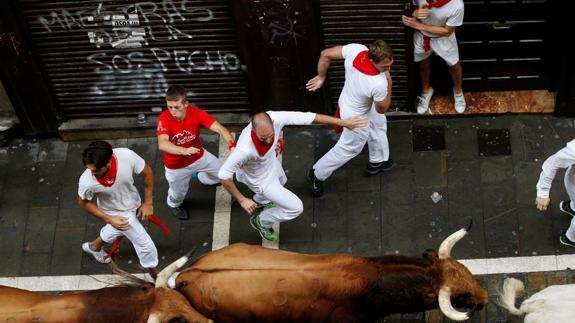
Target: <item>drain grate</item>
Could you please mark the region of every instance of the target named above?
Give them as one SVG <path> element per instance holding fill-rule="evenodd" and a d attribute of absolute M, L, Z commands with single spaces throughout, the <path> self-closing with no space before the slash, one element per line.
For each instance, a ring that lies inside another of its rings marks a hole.
<path fill-rule="evenodd" d="M 488 130 L 477 130 L 478 140 L 478 148 L 479 156 L 498 156 L 511 155 L 510 130 L 508 129 L 492 129 Z"/>
<path fill-rule="evenodd" d="M 445 135 L 444 126 L 413 126 L 413 131 L 412 135 L 413 143 L 413 152 L 426 151 L 445 150 Z"/>

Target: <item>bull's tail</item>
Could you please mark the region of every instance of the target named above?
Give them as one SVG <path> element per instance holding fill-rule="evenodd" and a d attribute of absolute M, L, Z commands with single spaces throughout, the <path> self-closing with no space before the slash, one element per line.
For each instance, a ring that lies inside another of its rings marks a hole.
<path fill-rule="evenodd" d="M 516 296 L 521 294 L 524 290 L 524 286 L 523 282 L 517 279 L 513 278 L 505 278 L 503 285 L 503 290 L 499 294 L 499 299 L 498 304 L 502 307 L 508 310 L 511 314 L 516 315 L 522 315 L 526 313 L 515 306 L 515 302 Z"/>

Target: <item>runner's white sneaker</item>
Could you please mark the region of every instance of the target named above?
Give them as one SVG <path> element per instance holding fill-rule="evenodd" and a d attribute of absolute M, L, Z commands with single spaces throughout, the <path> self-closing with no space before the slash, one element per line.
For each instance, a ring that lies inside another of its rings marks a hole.
<path fill-rule="evenodd" d="M 426 94 L 421 94 L 418 98 L 417 110 L 418 114 L 422 114 L 426 113 L 429 109 L 429 104 L 432 97 L 434 93 L 434 90 L 431 86 Z"/>
<path fill-rule="evenodd" d="M 466 106 L 465 98 L 463 92 L 462 92 L 458 94 L 455 93 L 455 90 L 453 90 L 454 98 L 454 104 L 456 112 L 461 114 L 465 112 Z"/>
<path fill-rule="evenodd" d="M 92 255 L 97 262 L 105 264 L 110 263 L 111 261 L 110 257 L 106 258 L 103 258 L 108 254 L 102 249 L 98 250 L 100 251 L 94 251 L 90 246 L 90 242 L 86 242 L 82 244 L 82 247 L 83 251 L 87 253 Z"/>

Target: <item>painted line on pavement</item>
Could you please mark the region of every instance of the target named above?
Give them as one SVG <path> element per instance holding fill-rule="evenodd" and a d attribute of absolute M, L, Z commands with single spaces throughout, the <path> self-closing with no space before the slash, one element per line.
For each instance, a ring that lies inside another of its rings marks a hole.
<path fill-rule="evenodd" d="M 214 217 L 212 250 L 217 250 L 229 245 L 231 218 L 231 213 L 232 197 L 222 185 L 216 187 L 216 193 L 214 211 Z M 220 135 L 218 154 L 218 158 L 223 161 L 228 157 L 229 153 L 227 142 Z M 231 133 L 232 137 L 235 138 L 235 133 Z"/>
<path fill-rule="evenodd" d="M 575 253 L 573 255 L 514 257 L 483 259 L 472 259 L 458 260 L 463 264 L 475 275 L 496 274 L 509 274 L 535 272 L 541 272 L 567 270 L 575 268 Z M 68 291 L 89 290 L 101 288 L 108 286 L 112 283 L 117 281 L 122 277 L 117 275 L 78 275 L 76 276 L 47 276 L 25 277 L 0 277 L 0 285 L 14 287 L 34 291 Z M 136 274 L 137 277 L 144 279 L 146 274 Z"/>

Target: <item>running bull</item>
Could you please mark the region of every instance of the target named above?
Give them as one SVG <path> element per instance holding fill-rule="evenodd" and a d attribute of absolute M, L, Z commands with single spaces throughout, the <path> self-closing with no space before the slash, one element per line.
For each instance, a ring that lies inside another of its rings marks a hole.
<path fill-rule="evenodd" d="M 185 261 L 178 260 L 159 273 L 155 285 L 132 277 L 131 282 L 120 286 L 110 287 L 92 291 L 53 296 L 5 286 L 0 286 L 0 322 L 86 322 L 97 323 L 126 322 L 141 322 L 154 323 L 167 322 L 190 323 L 213 322 L 193 309 L 185 298 L 179 293 L 166 287 L 167 280 Z"/>
<path fill-rule="evenodd" d="M 468 228 L 457 231 L 443 241 L 438 252 L 427 250 L 421 258 L 392 255 L 379 257 L 361 257 L 349 255 L 310 255 L 269 249 L 243 244 L 235 244 L 202 256 L 176 277 L 176 287 L 200 313 L 217 322 L 372 322 L 389 314 L 417 312 L 439 307 L 448 318 L 458 321 L 467 320 L 470 313 L 457 310 L 453 306 L 472 308 L 483 307 L 488 301 L 488 292 L 479 286 L 468 269 L 449 255 L 454 244 L 466 235 Z"/>

